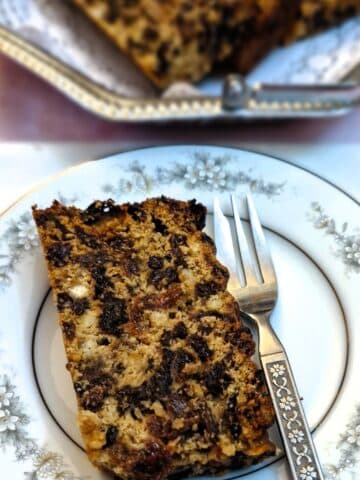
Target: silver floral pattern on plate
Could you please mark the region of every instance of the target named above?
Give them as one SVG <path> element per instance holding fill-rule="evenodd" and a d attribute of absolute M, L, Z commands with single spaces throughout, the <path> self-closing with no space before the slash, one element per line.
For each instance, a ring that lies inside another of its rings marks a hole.
<path fill-rule="evenodd" d="M 250 172 L 246 172 L 239 169 L 236 173 L 226 168 L 228 164 L 232 159 L 230 155 L 221 155 L 215 156 L 204 152 L 195 152 L 187 163 L 169 162 L 168 168 L 160 167 L 155 170 L 155 173 L 149 173 L 145 165 L 135 161 L 131 162 L 129 166 L 121 171 L 129 174 L 129 178 L 122 176 L 116 184 L 109 183 L 102 186 L 102 192 L 116 196 L 120 196 L 127 193 L 134 193 L 138 192 L 149 193 L 155 187 L 163 186 L 168 186 L 174 183 L 181 185 L 190 190 L 195 189 L 212 192 L 235 191 L 239 185 L 246 185 L 254 194 L 260 194 L 270 197 L 280 195 L 284 188 L 286 182 L 267 182 L 263 179 L 255 176 Z"/>
<path fill-rule="evenodd" d="M 11 283 L 11 276 L 14 274 L 16 266 L 23 258 L 26 252 L 30 252 L 39 247 L 39 242 L 35 226 L 30 212 L 26 212 L 20 216 L 17 221 L 11 221 L 10 225 L 5 232 L 0 238 L 0 289 L 3 289 Z"/>
<path fill-rule="evenodd" d="M 348 222 L 342 223 L 341 227 L 337 227 L 335 220 L 329 216 L 321 205 L 317 202 L 313 202 L 311 205 L 311 212 L 308 216 L 314 227 L 324 232 L 328 236 L 332 237 L 336 245 L 335 255 L 340 258 L 346 266 L 348 271 L 351 271 L 355 273 L 360 273 L 360 231 L 359 227 L 354 229 L 352 233 L 348 233 Z"/>
<path fill-rule="evenodd" d="M 336 446 L 339 456 L 336 462 L 325 465 L 327 477 L 332 480 L 341 480 L 343 472 L 350 472 L 350 480 L 357 480 L 360 470 L 360 403 L 356 408 L 349 422 L 346 426 Z"/>
<path fill-rule="evenodd" d="M 188 189 L 198 189 L 208 191 L 231 191 L 242 185 L 248 186 L 253 193 L 264 195 L 270 198 L 281 194 L 285 186 L 285 182 L 267 182 L 263 179 L 255 176 L 250 172 L 239 170 L 235 173 L 226 168 L 231 159 L 229 155 L 222 155 L 216 156 L 206 153 L 195 152 L 189 161 L 185 163 L 170 163 L 167 168 L 161 167 L 157 168 L 154 173 L 148 173 L 146 166 L 134 160 L 125 171 L 129 177 L 122 175 L 119 181 L 115 184 L 106 184 L 101 187 L 102 192 L 115 196 L 139 192 L 150 193 L 154 187 L 168 186 L 174 183 L 182 185 Z M 24 212 L 15 223 L 13 220 L 0 239 L 0 290 L 9 285 L 16 266 L 27 252 L 31 252 L 39 246 L 37 232 L 30 212 Z M 66 198 L 59 192 L 57 196 L 61 203 L 66 204 L 76 203 L 78 197 Z"/>
<path fill-rule="evenodd" d="M 37 441 L 31 437 L 29 433 L 30 427 L 30 417 L 26 412 L 18 394 L 16 386 L 11 381 L 9 375 L 3 375 L 0 379 L 0 447 L 9 454 L 12 453 L 17 462 L 30 462 L 31 471 L 24 471 L 25 478 L 29 480 L 38 480 L 42 479 L 55 480 L 81 480 L 79 476 L 74 475 L 65 462 L 64 458 L 59 454 L 39 445 Z"/>

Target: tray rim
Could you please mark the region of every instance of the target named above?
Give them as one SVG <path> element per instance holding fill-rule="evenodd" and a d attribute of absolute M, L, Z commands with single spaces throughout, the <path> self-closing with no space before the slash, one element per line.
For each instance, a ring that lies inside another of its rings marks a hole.
<path fill-rule="evenodd" d="M 312 104 L 300 103 L 262 102 L 252 99 L 245 108 L 229 109 L 223 108 L 223 96 L 200 96 L 137 98 L 131 98 L 120 95 L 95 82 L 57 58 L 4 26 L 0 25 L 0 52 L 44 80 L 84 109 L 106 120 L 117 122 L 141 123 L 194 122 L 220 121 L 224 122 L 239 121 L 263 121 L 287 119 L 321 118 L 339 116 L 348 113 L 351 109 L 350 105 L 337 104 L 321 105 L 316 109 Z"/>

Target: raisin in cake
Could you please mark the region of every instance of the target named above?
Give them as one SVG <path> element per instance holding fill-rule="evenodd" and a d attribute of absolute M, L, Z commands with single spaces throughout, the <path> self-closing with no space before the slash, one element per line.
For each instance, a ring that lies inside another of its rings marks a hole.
<path fill-rule="evenodd" d="M 228 271 L 216 260 L 214 243 L 203 231 L 206 209 L 195 201 L 181 202 L 161 196 L 140 203 L 117 205 L 112 200 L 95 202 L 84 210 L 64 206 L 55 201 L 51 207 L 43 210 L 34 207 L 33 211 L 48 267 L 50 281 L 58 311 L 70 371 L 78 401 L 78 421 L 89 458 L 99 468 L 113 473 L 122 479 L 139 480 L 162 479 L 172 474 L 186 475 L 217 471 L 251 464 L 274 453 L 274 448 L 268 439 L 266 429 L 273 423 L 273 408 L 264 383 L 262 372 L 251 359 L 254 352 L 254 343 L 249 330 L 242 322 L 236 302 L 226 290 Z"/>
<path fill-rule="evenodd" d="M 338 24 L 345 19 L 360 13 L 360 0 L 301 0 L 296 21 L 291 26 L 286 37 L 286 41 L 290 42 L 324 29 L 330 26 Z"/>

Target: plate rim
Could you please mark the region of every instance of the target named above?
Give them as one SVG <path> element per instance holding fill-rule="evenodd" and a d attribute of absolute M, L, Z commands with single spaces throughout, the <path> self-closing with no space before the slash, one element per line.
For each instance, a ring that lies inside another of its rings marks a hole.
<path fill-rule="evenodd" d="M 135 152 L 143 150 L 181 147 L 200 148 L 206 147 L 210 148 L 217 147 L 227 149 L 231 149 L 270 158 L 279 162 L 286 164 L 312 175 L 338 190 L 358 206 L 360 206 L 360 201 L 354 196 L 332 181 L 324 177 L 320 174 L 309 169 L 301 165 L 298 165 L 289 160 L 277 155 L 264 153 L 255 149 L 248 148 L 244 148 L 240 146 L 225 144 L 191 143 L 183 142 L 185 143 L 163 144 L 158 145 L 148 144 L 143 146 L 125 149 L 105 156 L 83 161 L 77 164 L 62 169 L 54 174 L 48 175 L 28 189 L 0 212 L 0 221 L 23 200 L 30 196 L 31 194 L 39 191 L 53 181 L 66 175 L 70 172 L 98 161 L 107 161 L 121 155 Z"/>

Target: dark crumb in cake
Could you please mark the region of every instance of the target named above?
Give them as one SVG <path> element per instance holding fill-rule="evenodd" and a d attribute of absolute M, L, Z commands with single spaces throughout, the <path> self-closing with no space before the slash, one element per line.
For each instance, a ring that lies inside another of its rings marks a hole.
<path fill-rule="evenodd" d="M 184 202 L 161 197 L 147 200 L 141 203 L 118 205 L 112 200 L 94 202 L 85 210 L 62 206 L 57 202 L 44 211 L 34 208 L 33 212 L 47 261 L 68 360 L 67 367 L 71 373 L 79 407 L 79 424 L 90 460 L 97 466 L 126 480 L 161 480 L 168 476 L 219 472 L 232 467 L 249 465 L 273 453 L 274 448 L 267 438 L 266 429 L 273 423 L 273 410 L 263 379 L 251 358 L 254 351 L 254 343 L 249 330 L 243 325 L 238 308 L 232 296 L 226 291 L 227 271 L 215 258 L 215 248 L 211 239 L 201 231 L 205 224 L 206 209 L 196 201 Z"/>

